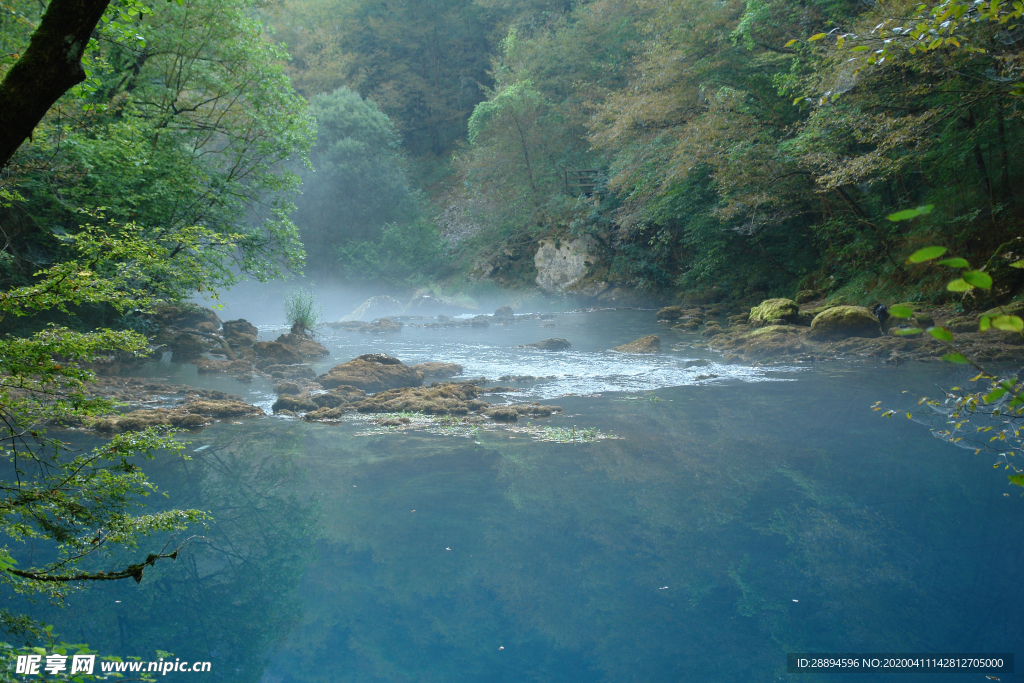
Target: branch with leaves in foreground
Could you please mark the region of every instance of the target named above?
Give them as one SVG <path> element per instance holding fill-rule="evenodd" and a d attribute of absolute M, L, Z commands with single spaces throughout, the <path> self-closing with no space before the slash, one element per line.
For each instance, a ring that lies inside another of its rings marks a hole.
<path fill-rule="evenodd" d="M 1018 376 L 1002 377 L 985 369 L 975 360 L 968 358 L 956 345 L 954 332 L 943 326 L 934 326 L 924 329 L 911 327 L 895 330 L 895 334 L 906 336 L 926 333 L 947 346 L 947 352 L 941 360 L 956 364 L 970 365 L 980 372 L 970 382 L 987 382 L 986 389 L 970 391 L 955 386 L 948 390 L 942 400 L 920 397 L 918 404 L 925 412 L 917 414 L 906 412 L 907 418 L 932 425 L 937 418 L 942 424 L 931 429 L 933 434 L 960 447 L 971 449 L 977 454 L 984 451 L 993 453 L 997 459 L 993 467 L 1011 471 L 1008 477 L 1012 484 L 1024 487 L 1024 386 Z M 966 293 L 975 289 L 990 290 L 994 284 L 991 276 L 982 269 L 973 269 L 966 259 L 947 256 L 947 247 L 929 246 L 916 251 L 906 259 L 909 265 L 930 263 L 961 272 L 946 284 L 947 292 Z M 979 332 L 998 330 L 1024 335 L 1024 319 L 999 306 L 996 313 L 983 314 L 979 319 Z M 891 222 L 909 220 L 931 212 L 932 205 L 902 211 L 889 216 Z M 889 309 L 890 316 L 912 320 L 914 311 L 909 307 L 897 304 Z M 1009 264 L 1013 268 L 1024 268 L 1024 258 Z M 902 411 L 890 410 L 882 412 L 882 417 L 891 417 Z M 884 410 L 880 401 L 873 405 L 875 412 Z"/>
<path fill-rule="evenodd" d="M 0 452 L 9 473 L 0 483 L 0 532 L 5 538 L 0 551 L 0 579 L 19 593 L 44 593 L 58 600 L 74 584 L 131 578 L 141 582 L 145 569 L 163 559 L 175 559 L 182 546 L 147 554 L 138 562 L 101 568 L 103 562 L 111 563 L 113 549 L 135 549 L 143 538 L 159 533 L 177 532 L 208 518 L 199 510 L 174 510 L 142 515 L 142 501 L 157 489 L 136 463 L 162 450 L 184 457 L 172 431 L 149 430 L 122 434 L 90 450 L 76 449 L 48 430 L 74 427 L 116 408 L 110 400 L 89 395 L 88 386 L 95 377 L 88 364 L 107 354 L 146 355 L 149 351 L 146 338 L 134 332 L 109 330 L 82 332 L 52 325 L 30 337 L 0 337 Z M 87 227 L 65 242 L 70 258 L 36 274 L 33 284 L 0 293 L 0 322 L 51 310 L 73 315 L 76 307 L 87 304 L 108 305 L 120 313 L 143 312 L 170 298 L 183 280 L 194 288 L 210 285 L 199 251 L 207 244 L 223 242 L 226 238 L 198 227 L 176 236 L 175 245 L 165 245 L 145 237 L 139 226 L 111 224 Z M 17 567 L 18 546 L 33 543 L 34 566 Z M 0 626 L 17 621 L 18 616 L 0 612 Z"/>

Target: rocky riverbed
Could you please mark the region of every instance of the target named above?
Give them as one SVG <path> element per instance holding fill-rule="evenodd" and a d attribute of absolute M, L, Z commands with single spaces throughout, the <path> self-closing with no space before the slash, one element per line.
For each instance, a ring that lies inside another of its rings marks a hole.
<path fill-rule="evenodd" d="M 864 307 L 813 300 L 800 304 L 791 299 L 767 299 L 748 311 L 732 314 L 720 307 L 666 307 L 656 313 L 657 318 L 682 337 L 675 346 L 704 346 L 723 355 L 724 361 L 757 364 L 820 361 L 854 357 L 869 357 L 892 363 L 911 361 L 937 361 L 954 350 L 975 362 L 1011 362 L 1024 360 L 1024 338 L 1018 333 L 993 330 L 978 332 L 981 315 L 997 315 L 1004 312 L 1019 314 L 1022 307 L 1015 305 L 972 314 L 957 312 L 953 306 L 928 307 L 914 301 L 902 304 L 914 312 L 911 318 L 899 318 L 887 314 L 888 306 L 873 312 Z M 933 328 L 947 330 L 955 336 L 951 343 L 941 341 L 928 332 Z"/>

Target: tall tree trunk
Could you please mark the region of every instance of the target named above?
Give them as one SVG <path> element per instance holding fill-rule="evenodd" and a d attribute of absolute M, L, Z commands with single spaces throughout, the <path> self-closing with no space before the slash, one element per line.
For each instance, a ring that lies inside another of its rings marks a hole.
<path fill-rule="evenodd" d="M 87 45 L 110 0 L 52 0 L 46 10 L 25 51 L 0 82 L 0 168 L 4 167 L 23 142 L 30 137 L 36 126 L 53 104 L 70 88 L 86 79 L 81 59 Z"/>

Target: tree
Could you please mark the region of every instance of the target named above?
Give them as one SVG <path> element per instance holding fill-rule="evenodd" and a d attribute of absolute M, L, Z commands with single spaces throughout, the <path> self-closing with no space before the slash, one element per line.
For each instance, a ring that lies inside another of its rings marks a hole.
<path fill-rule="evenodd" d="M 81 60 L 97 26 L 110 4 L 110 0 L 51 0 L 24 53 L 6 73 L 0 84 L 0 168 L 4 167 L 22 143 L 31 136 L 34 129 L 54 103 L 72 87 L 84 81 L 86 76 Z M 124 7 L 127 13 L 138 12 L 138 4 L 133 0 L 126 0 Z"/>
<path fill-rule="evenodd" d="M 22 593 L 42 592 L 58 600 L 71 585 L 128 578 L 141 581 L 147 568 L 162 558 L 175 559 L 179 547 L 151 552 L 138 561 L 98 570 L 82 568 L 85 563 L 107 555 L 113 548 L 135 548 L 143 538 L 157 532 L 179 530 L 204 519 L 206 514 L 192 509 L 139 514 L 142 499 L 156 489 L 135 461 L 159 450 L 182 451 L 172 434 L 151 429 L 120 435 L 90 450 L 81 451 L 47 431 L 81 425 L 114 408 L 111 401 L 91 395 L 88 383 L 95 378 L 88 365 L 102 355 L 117 353 L 137 356 L 148 352 L 147 339 L 136 332 L 105 330 L 82 332 L 52 325 L 30 336 L 0 338 L 0 455 L 13 474 L 0 483 L 0 531 L 9 543 L 0 550 L 0 580 Z M 37 315 L 55 309 L 67 314 L 85 304 L 105 304 L 119 311 L 146 311 L 175 289 L 162 287 L 167 278 L 153 275 L 170 270 L 197 288 L 211 281 L 198 254 L 203 242 L 223 237 L 197 228 L 181 236 L 184 257 L 171 261 L 168 249 L 142 238 L 139 226 L 112 223 L 102 226 L 87 225 L 77 236 L 65 238 L 70 256 L 37 274 L 34 284 L 0 292 L 0 321 L 10 325 L 11 318 Z M 30 553 L 32 565 L 20 566 L 21 549 L 28 543 L 41 544 L 43 552 Z M 0 616 L 0 627 L 25 627 L 24 621 L 5 610 Z"/>
<path fill-rule="evenodd" d="M 318 131 L 317 142 L 311 153 L 312 169 L 304 171 L 303 191 L 295 217 L 313 266 L 321 270 L 334 268 L 338 247 L 352 240 L 373 241 L 380 238 L 385 225 L 393 223 L 405 224 L 417 217 L 420 199 L 408 183 L 399 138 L 390 120 L 374 103 L 345 87 L 311 98 L 310 108 L 316 118 Z"/>
<path fill-rule="evenodd" d="M 479 85 L 487 83 L 488 37 L 502 13 L 484 8 L 469 0 L 428 0 L 412 3 L 393 3 L 382 0 L 290 0 L 276 20 L 280 36 L 296 55 L 290 71 L 300 92 L 309 97 L 345 86 L 376 102 L 394 122 L 412 157 L 445 156 L 465 134 L 466 123 L 474 105 L 483 98 Z"/>
<path fill-rule="evenodd" d="M 251 17 L 255 0 L 182 0 L 150 13 L 132 25 L 132 36 L 112 35 L 90 54 L 91 77 L 88 86 L 68 95 L 38 129 L 34 144 L 26 147 L 11 161 L 7 181 L 22 197 L 0 212 L 10 243 L 7 250 L 21 256 L 53 249 L 52 233 L 77 231 L 81 216 L 75 209 L 103 209 L 108 217 L 144 226 L 148 238 L 173 247 L 180 231 L 199 224 L 236 237 L 236 241 L 211 248 L 203 255 L 218 284 L 232 283 L 241 272 L 262 280 L 301 267 L 303 252 L 289 215 L 298 178 L 284 167 L 287 161 L 304 157 L 314 135 L 304 102 L 292 91 L 280 64 L 287 55 L 268 41 L 265 26 Z M 12 266 L 24 277 L 26 267 L 17 262 Z"/>

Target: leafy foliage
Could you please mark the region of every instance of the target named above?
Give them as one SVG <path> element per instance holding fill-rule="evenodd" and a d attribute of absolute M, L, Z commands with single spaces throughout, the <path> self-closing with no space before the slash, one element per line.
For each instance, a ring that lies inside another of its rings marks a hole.
<path fill-rule="evenodd" d="M 340 88 L 329 94 L 318 95 L 310 100 L 310 107 L 317 119 L 318 141 L 311 154 L 312 169 L 303 172 L 303 190 L 295 217 L 312 266 L 321 270 L 333 268 L 338 247 L 350 241 L 373 241 L 380 237 L 385 224 L 410 222 L 420 210 L 420 198 L 409 185 L 399 138 L 389 118 L 371 101 L 365 100 L 348 88 Z"/>
<path fill-rule="evenodd" d="M 141 501 L 156 489 L 135 461 L 163 450 L 179 454 L 181 447 L 170 434 L 149 430 L 123 434 L 88 450 L 76 450 L 60 436 L 50 436 L 47 429 L 73 427 L 114 409 L 112 402 L 90 395 L 89 382 L 95 377 L 88 364 L 107 354 L 143 355 L 148 351 L 146 338 L 134 332 L 104 329 L 83 333 L 52 325 L 29 337 L 0 338 L 0 451 L 13 475 L 0 483 L 0 507 L 4 512 L 0 526 L 7 543 L 0 552 L 0 578 L 18 592 L 43 592 L 58 600 L 69 587 L 85 582 L 133 578 L 140 582 L 146 569 L 160 559 L 176 557 L 177 549 L 148 554 L 143 561 L 105 570 L 84 568 L 115 548 L 132 548 L 152 533 L 180 530 L 205 518 L 204 513 L 192 509 L 137 513 Z M 103 228 L 90 225 L 68 240 L 72 256 L 37 274 L 33 284 L 0 292 L 0 321 L 88 303 L 104 303 L 119 311 L 146 310 L 159 301 L 160 275 L 170 267 L 169 250 L 141 237 L 139 226 L 110 224 Z M 211 281 L 201 262 L 185 258 L 181 275 L 196 288 Z M 205 240 L 221 240 L 217 235 L 197 228 L 179 245 L 188 255 L 201 249 Z M 32 543 L 44 551 L 30 554 L 32 565 L 20 566 L 25 545 Z"/>
<path fill-rule="evenodd" d="M 85 86 L 67 95 L 37 130 L 32 145 L 25 145 L 8 168 L 5 184 L 19 193 L 0 213 L 9 241 L 8 252 L 16 256 L 12 275 L 24 281 L 33 262 L 57 258 L 52 235 L 73 234 L 82 226 L 81 210 L 102 211 L 112 219 L 141 226 L 146 237 L 162 244 L 176 244 L 194 225 L 234 236 L 228 243 L 210 244 L 196 255 L 219 284 L 231 284 L 241 272 L 262 279 L 301 267 L 303 252 L 291 220 L 289 196 L 299 181 L 281 165 L 290 158 L 301 158 L 308 149 L 313 133 L 302 101 L 292 90 L 280 64 L 287 55 L 268 41 L 266 27 L 252 17 L 256 0 L 185 0 L 181 3 L 162 3 L 158 11 L 120 17 L 116 26 L 108 21 L 105 30 L 114 32 L 87 54 L 91 75 Z M 19 5 L 24 16 L 34 18 L 40 9 L 32 3 Z M 131 39 L 124 38 L 127 22 L 133 27 Z M 189 283 L 183 283 L 179 293 L 189 292 Z"/>

